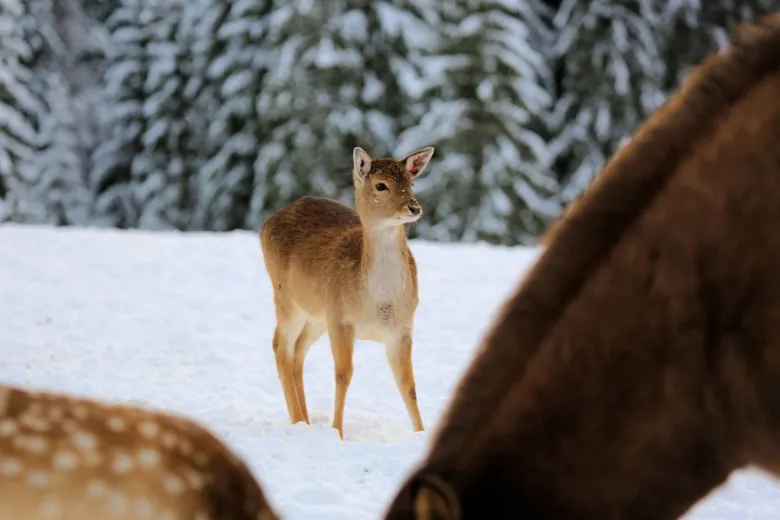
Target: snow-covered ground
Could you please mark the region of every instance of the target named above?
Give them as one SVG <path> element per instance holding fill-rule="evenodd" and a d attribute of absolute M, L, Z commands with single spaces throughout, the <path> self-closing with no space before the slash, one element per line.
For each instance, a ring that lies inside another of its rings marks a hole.
<path fill-rule="evenodd" d="M 201 420 L 248 460 L 275 505 L 286 519 L 377 519 L 408 471 L 422 454 L 430 433 L 496 308 L 539 254 L 535 249 L 412 242 L 419 269 L 421 300 L 416 319 L 414 362 L 418 397 L 427 432 L 414 434 L 379 344 L 359 341 L 355 353 L 355 372 L 346 402 L 344 443 L 332 427 L 333 367 L 326 336 L 313 346 L 306 363 L 305 384 L 313 426 L 289 424 L 270 346 L 274 323 L 270 287 L 263 265 L 257 237 L 253 233 L 183 234 L 30 227 L 0 225 L 0 381 L 152 406 L 186 413 Z M 755 470 L 736 473 L 729 483 L 699 504 L 688 519 L 780 519 L 780 484 Z"/>

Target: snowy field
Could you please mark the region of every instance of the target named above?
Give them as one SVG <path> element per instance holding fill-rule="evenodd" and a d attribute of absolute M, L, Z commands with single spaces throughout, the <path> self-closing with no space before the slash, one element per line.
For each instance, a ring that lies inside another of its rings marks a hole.
<path fill-rule="evenodd" d="M 414 362 L 420 408 L 428 431 L 414 435 L 380 345 L 364 341 L 355 345 L 355 373 L 346 401 L 344 443 L 331 427 L 333 391 L 332 361 L 326 336 L 313 346 L 306 363 L 305 382 L 312 425 L 289 425 L 270 343 L 274 325 L 271 295 L 257 238 L 253 233 L 186 234 L 60 229 L 0 225 L 0 381 L 174 410 L 199 418 L 248 460 L 279 512 L 287 519 L 377 520 L 407 472 L 422 455 L 427 439 L 491 317 L 539 252 L 534 249 L 412 242 L 420 275 L 420 303 L 416 320 Z M 687 519 L 780 519 L 780 484 L 761 473 L 745 470 L 697 506 Z"/>

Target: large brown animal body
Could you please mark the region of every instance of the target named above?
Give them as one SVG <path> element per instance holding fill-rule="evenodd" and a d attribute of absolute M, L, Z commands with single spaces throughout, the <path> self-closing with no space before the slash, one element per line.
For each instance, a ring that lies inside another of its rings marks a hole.
<path fill-rule="evenodd" d="M 343 439 L 343 414 L 347 390 L 352 378 L 354 341 L 358 339 L 378 341 L 385 344 L 388 361 L 415 431 L 424 429 L 418 406 L 412 362 L 412 338 L 414 314 L 418 304 L 417 266 L 407 244 L 404 224 L 417 221 L 423 213 L 412 192 L 412 180 L 421 174 L 435 152 L 430 146 L 398 160 L 372 157 L 359 147 L 353 151 L 353 176 L 356 210 L 336 201 L 324 198 L 304 197 L 276 212 L 263 225 L 260 236 L 265 265 L 273 287 L 276 322 L 273 344 L 277 369 L 291 422 L 309 421 L 303 382 L 304 359 L 311 345 L 327 331 L 334 361 L 335 379 L 335 399 L 333 425 Z"/>
<path fill-rule="evenodd" d="M 680 90 L 639 129 L 630 144 L 618 151 L 595 182 L 555 228 L 546 250 L 501 310 L 459 386 L 423 461 L 413 470 L 386 511 L 386 519 L 516 518 L 526 520 L 617 519 L 667 520 L 680 517 L 739 468 L 754 465 L 780 477 L 780 89 L 780 19 L 779 15 L 742 29 L 733 47 L 710 57 L 687 78 Z"/>
<path fill-rule="evenodd" d="M 168 414 L 122 405 L 113 405 L 47 392 L 35 392 L 0 384 L 0 520 L 141 520 L 274 520 L 278 518 L 267 501 L 261 487 L 245 464 L 208 431 L 187 419 Z"/>

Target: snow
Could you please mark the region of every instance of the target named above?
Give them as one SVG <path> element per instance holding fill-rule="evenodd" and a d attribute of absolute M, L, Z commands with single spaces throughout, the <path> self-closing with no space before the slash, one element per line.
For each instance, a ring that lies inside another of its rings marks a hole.
<path fill-rule="evenodd" d="M 247 460 L 284 519 L 358 520 L 378 519 L 408 471 L 422 455 L 433 429 L 481 336 L 498 307 L 540 252 L 534 248 L 411 242 L 419 270 L 421 302 L 416 317 L 414 361 L 419 401 L 427 431 L 414 434 L 379 344 L 358 341 L 355 351 L 355 374 L 346 401 L 344 443 L 332 427 L 333 367 L 326 336 L 314 345 L 307 360 L 305 381 L 312 425 L 289 425 L 271 348 L 274 321 L 270 288 L 255 233 L 170 233 L 6 225 L 0 226 L 0 330 L 3 382 L 160 408 L 190 415 L 212 429 Z M 717 490 L 685 518 L 690 520 L 775 519 L 780 511 L 780 485 L 762 473 L 752 470 L 736 473 L 726 487 Z"/>

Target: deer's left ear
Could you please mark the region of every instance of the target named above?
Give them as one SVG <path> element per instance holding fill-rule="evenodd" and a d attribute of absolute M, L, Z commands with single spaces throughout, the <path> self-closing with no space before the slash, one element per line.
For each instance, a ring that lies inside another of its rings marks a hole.
<path fill-rule="evenodd" d="M 433 155 L 434 151 L 434 147 L 427 147 L 408 155 L 403 160 L 406 169 L 412 177 L 416 177 L 422 173 L 422 172 L 428 164 Z"/>

